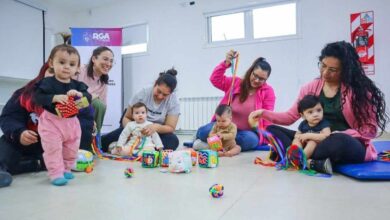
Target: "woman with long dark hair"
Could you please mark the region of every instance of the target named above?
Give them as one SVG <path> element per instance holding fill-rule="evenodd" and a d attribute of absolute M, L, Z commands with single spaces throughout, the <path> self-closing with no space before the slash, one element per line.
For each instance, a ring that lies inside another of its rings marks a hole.
<path fill-rule="evenodd" d="M 324 105 L 324 118 L 330 122 L 332 134 L 318 144 L 312 156 L 312 160 L 310 164 L 310 168 L 320 172 L 330 171 L 331 167 L 327 167 L 325 162 L 328 157 L 332 164 L 357 163 L 376 159 L 377 154 L 375 148 L 370 141 L 377 136 L 378 127 L 381 133 L 384 131 L 389 118 L 386 112 L 386 106 L 384 95 L 370 78 L 366 76 L 362 67 L 359 57 L 354 48 L 351 44 L 344 41 L 328 43 L 322 50 L 319 59 L 319 65 L 320 77 L 305 85 L 301 88 L 298 99 L 288 111 L 284 112 L 274 112 L 262 109 L 251 113 L 250 117 L 254 119 L 264 118 L 280 125 L 290 125 L 300 118 L 297 108 L 297 102 L 304 96 L 308 94 L 319 96 Z M 267 130 L 277 137 L 283 143 L 284 147 L 290 146 L 296 132 L 294 131 L 274 125 L 267 128 Z"/>

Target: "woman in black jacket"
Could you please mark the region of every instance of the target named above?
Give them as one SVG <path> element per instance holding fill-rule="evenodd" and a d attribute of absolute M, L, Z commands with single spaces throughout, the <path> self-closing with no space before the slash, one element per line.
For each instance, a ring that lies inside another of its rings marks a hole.
<path fill-rule="evenodd" d="M 38 76 L 33 79 L 23 87 L 15 91 L 4 107 L 0 116 L 0 126 L 4 134 L 0 139 L 0 187 L 10 186 L 12 179 L 11 174 L 16 174 L 44 170 L 45 168 L 42 157 L 43 151 L 37 130 L 38 118 L 43 109 L 39 106 L 35 105 L 34 100 L 32 99 L 35 87 L 38 82 L 45 77 L 52 76 L 47 62 L 42 67 Z M 80 144 L 80 148 L 90 150 L 92 138 L 93 122 L 94 120 L 92 107 L 79 112 L 78 118 L 79 118 L 82 131 L 82 135 Z"/>

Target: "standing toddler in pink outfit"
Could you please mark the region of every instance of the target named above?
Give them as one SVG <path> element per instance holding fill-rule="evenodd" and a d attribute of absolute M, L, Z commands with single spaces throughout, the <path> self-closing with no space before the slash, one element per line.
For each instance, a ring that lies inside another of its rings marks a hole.
<path fill-rule="evenodd" d="M 81 135 L 81 128 L 78 119 L 76 115 L 66 118 L 58 116 L 55 108 L 57 103 L 64 104 L 68 104 L 68 97 L 86 97 L 90 103 L 91 96 L 87 91 L 87 86 L 83 83 L 70 78 L 75 75 L 80 66 L 80 57 L 78 51 L 72 46 L 63 44 L 53 48 L 49 57 L 49 66 L 54 72 L 54 76 L 45 78 L 38 82 L 34 99 L 37 104 L 42 106 L 45 109 L 39 118 L 38 132 L 40 136 L 42 145 L 44 151 L 43 156 L 52 185 L 61 186 L 67 184 L 68 180 L 73 179 L 74 175 L 71 172 L 71 168 L 76 161 Z"/>

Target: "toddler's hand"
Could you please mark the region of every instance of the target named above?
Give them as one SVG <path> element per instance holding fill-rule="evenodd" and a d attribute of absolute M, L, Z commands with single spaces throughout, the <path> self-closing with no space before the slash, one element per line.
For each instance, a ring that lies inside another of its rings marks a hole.
<path fill-rule="evenodd" d="M 304 133 L 306 134 L 301 134 L 299 139 L 303 142 L 307 142 L 309 139 L 309 135 L 311 134 Z"/>
<path fill-rule="evenodd" d="M 68 96 L 76 96 L 81 97 L 84 95 L 82 93 L 76 90 L 72 89 L 73 90 L 69 90 L 67 93 Z"/>
<path fill-rule="evenodd" d="M 67 104 L 68 102 L 68 96 L 66 95 L 54 95 L 52 101 L 52 103 L 56 103 Z"/>

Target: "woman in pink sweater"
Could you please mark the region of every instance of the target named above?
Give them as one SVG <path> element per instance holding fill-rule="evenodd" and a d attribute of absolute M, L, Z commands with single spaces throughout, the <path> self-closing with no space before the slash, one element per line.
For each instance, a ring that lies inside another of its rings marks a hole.
<path fill-rule="evenodd" d="M 94 119 L 96 123 L 97 132 L 100 133 L 102 127 L 105 114 L 107 106 L 107 94 L 108 88 L 109 72 L 113 66 L 114 62 L 114 55 L 111 49 L 107 47 L 103 46 L 99 46 L 93 50 L 92 55 L 90 59 L 88 64 L 81 67 L 79 74 L 75 76 L 76 80 L 83 82 L 88 86 L 88 91 L 92 96 L 92 105 L 94 109 Z"/>
<path fill-rule="evenodd" d="M 358 55 L 352 45 L 344 41 L 327 44 L 322 50 L 319 59 L 319 63 L 320 77 L 303 86 L 300 91 L 298 98 L 290 109 L 285 112 L 274 112 L 263 109 L 252 112 L 249 116 L 253 119 L 266 119 L 276 124 L 283 125 L 290 125 L 297 121 L 300 117 L 297 107 L 297 102 L 304 96 L 308 94 L 319 96 L 324 105 L 324 118 L 330 122 L 332 134 L 323 140 L 318 140 L 318 145 L 313 153 L 310 168 L 320 172 L 325 172 L 332 168 L 325 163 L 329 157 L 332 164 L 355 163 L 359 163 L 376 159 L 377 153 L 370 140 L 376 137 L 378 127 L 382 133 L 389 118 L 385 111 L 386 105 L 383 93 L 377 88 L 372 80 L 366 76 L 363 69 Z M 285 147 L 290 146 L 295 135 L 295 131 L 273 125 L 266 129 L 279 139 Z"/>
<path fill-rule="evenodd" d="M 248 117 L 251 112 L 257 109 L 265 109 L 273 111 L 275 102 L 275 96 L 273 88 L 269 85 L 266 82 L 271 73 L 271 65 L 262 57 L 256 59 L 246 72 L 243 79 L 236 77 L 233 87 L 233 97 L 230 104 L 232 108 L 232 122 L 237 125 L 236 143 L 242 148 L 242 151 L 254 150 L 258 145 L 258 144 L 263 142 L 262 136 L 259 136 L 251 127 L 248 122 Z M 225 70 L 231 67 L 232 59 L 236 56 L 236 52 L 232 50 L 226 54 L 226 59 L 216 66 L 210 77 L 211 83 L 217 88 L 223 91 L 225 94 L 220 103 L 221 104 L 228 104 L 229 96 L 231 92 L 231 87 L 233 78 L 225 75 Z M 193 145 L 205 143 L 215 121 L 213 117 L 214 121 L 199 128 L 196 135 L 197 139 Z M 260 120 L 259 128 L 265 128 L 271 123 L 265 120 Z"/>

